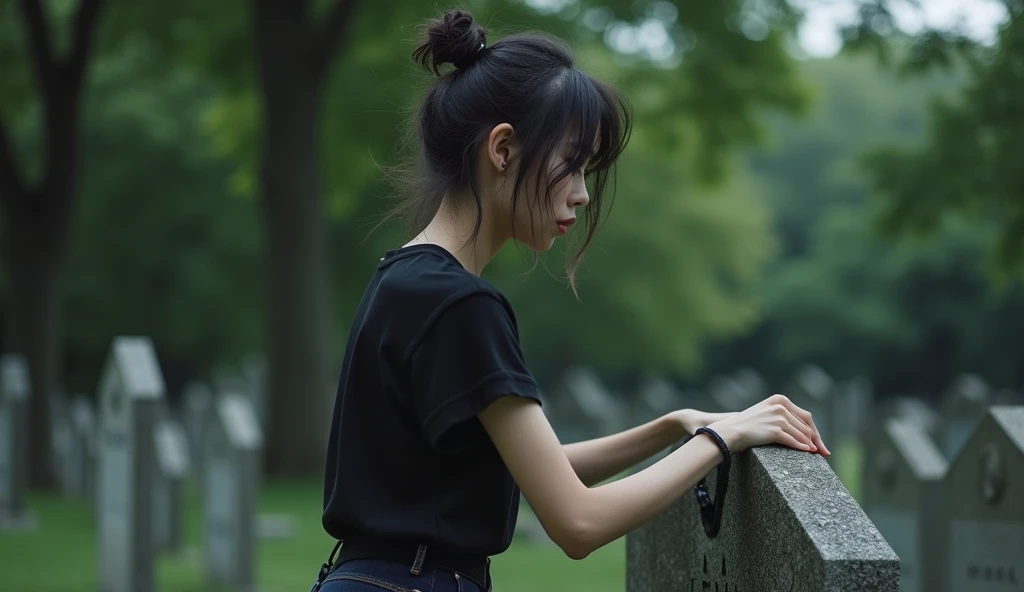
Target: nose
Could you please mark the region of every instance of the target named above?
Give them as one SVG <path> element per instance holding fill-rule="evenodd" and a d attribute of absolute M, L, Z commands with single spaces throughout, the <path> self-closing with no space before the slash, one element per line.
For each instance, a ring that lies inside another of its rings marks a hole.
<path fill-rule="evenodd" d="M 570 199 L 570 206 L 574 208 L 577 207 L 585 207 L 589 202 L 589 193 L 584 185 L 580 190 L 573 193 Z"/>

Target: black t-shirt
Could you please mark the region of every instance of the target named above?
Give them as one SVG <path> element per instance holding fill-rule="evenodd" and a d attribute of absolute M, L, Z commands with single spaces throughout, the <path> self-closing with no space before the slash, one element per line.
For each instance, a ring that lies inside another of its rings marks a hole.
<path fill-rule="evenodd" d="M 495 399 L 509 394 L 539 400 L 539 388 L 524 364 L 514 314 L 507 300 L 487 281 L 465 270 L 454 256 L 439 246 L 424 244 L 388 251 L 373 274 L 356 313 L 347 344 L 335 406 L 328 450 L 322 522 L 326 532 L 339 540 L 354 532 L 399 540 L 415 540 L 456 553 L 496 555 L 509 548 L 516 522 L 520 492 L 477 416 Z"/>

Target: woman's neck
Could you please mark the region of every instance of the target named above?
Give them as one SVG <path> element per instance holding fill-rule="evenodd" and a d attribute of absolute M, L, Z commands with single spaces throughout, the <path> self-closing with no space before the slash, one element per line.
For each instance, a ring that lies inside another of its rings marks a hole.
<path fill-rule="evenodd" d="M 433 218 L 423 231 L 411 240 L 406 246 L 418 244 L 437 244 L 452 253 L 465 269 L 479 276 L 483 269 L 500 249 L 508 239 L 497 232 L 488 208 L 484 207 L 479 231 L 474 239 L 473 234 L 477 221 L 477 211 L 475 205 L 454 208 L 446 197 Z M 459 201 L 472 204 L 473 199 Z"/>

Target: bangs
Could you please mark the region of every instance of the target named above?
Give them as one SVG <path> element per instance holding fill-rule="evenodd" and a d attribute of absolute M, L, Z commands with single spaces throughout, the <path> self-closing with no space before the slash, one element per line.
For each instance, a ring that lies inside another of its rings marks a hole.
<path fill-rule="evenodd" d="M 614 89 L 574 68 L 569 68 L 544 89 L 538 89 L 533 102 L 537 106 L 534 119 L 519 127 L 528 171 L 531 176 L 538 201 L 566 178 L 580 170 L 600 188 L 604 187 L 606 175 L 628 144 L 631 128 L 631 115 L 628 100 Z M 569 144 L 568 158 L 555 166 L 549 175 L 545 175 L 543 164 L 551 161 L 565 144 Z M 516 192 L 521 184 L 524 179 L 517 179 Z"/>
<path fill-rule="evenodd" d="M 577 71 L 567 89 L 566 103 L 571 116 L 566 118 L 570 123 L 565 131 L 571 147 L 569 163 L 571 170 L 580 170 L 586 165 L 585 174 L 589 175 L 609 170 L 624 150 L 629 138 L 629 107 L 625 99 L 612 89 Z"/>

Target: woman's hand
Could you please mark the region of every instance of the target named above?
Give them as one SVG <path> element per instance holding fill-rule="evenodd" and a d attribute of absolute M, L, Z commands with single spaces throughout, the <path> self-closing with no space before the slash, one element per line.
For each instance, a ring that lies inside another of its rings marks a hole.
<path fill-rule="evenodd" d="M 801 450 L 812 452 L 819 452 L 828 457 L 831 453 L 823 443 L 810 413 L 794 404 L 784 395 L 776 394 L 742 412 L 735 413 L 708 426 L 723 438 L 732 452 L 739 452 L 751 447 L 770 444 L 778 444 Z"/>

